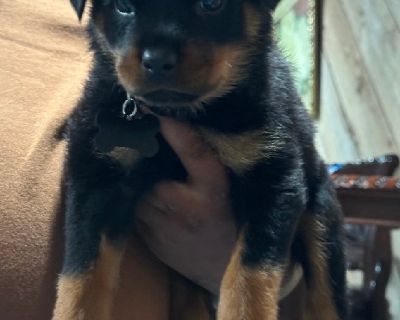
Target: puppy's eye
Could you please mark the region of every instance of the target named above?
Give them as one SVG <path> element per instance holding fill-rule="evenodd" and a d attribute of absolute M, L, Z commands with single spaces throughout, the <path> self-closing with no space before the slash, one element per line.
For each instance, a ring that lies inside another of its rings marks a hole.
<path fill-rule="evenodd" d="M 198 3 L 198 5 L 200 9 L 203 13 L 216 13 L 223 7 L 224 1 L 225 0 L 200 0 Z"/>
<path fill-rule="evenodd" d="M 117 12 L 122 15 L 134 15 L 134 9 L 135 9 L 131 2 L 128 0 L 115 0 L 115 7 Z"/>

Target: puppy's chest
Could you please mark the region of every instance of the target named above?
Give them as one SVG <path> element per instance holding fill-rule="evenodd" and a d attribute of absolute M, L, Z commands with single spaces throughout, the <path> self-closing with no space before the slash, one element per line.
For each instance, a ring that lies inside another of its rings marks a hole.
<path fill-rule="evenodd" d="M 209 148 L 213 151 L 222 164 L 229 168 L 235 173 L 240 175 L 250 169 L 259 162 L 268 157 L 276 151 L 278 146 L 273 136 L 269 135 L 265 130 L 253 130 L 232 134 L 222 133 L 212 129 L 203 127 L 197 127 L 193 129 L 199 133 L 200 137 Z M 124 145 L 118 146 L 118 141 L 116 141 L 116 146 L 106 154 L 128 170 L 132 169 L 138 161 L 146 159 L 146 155 L 143 155 L 142 151 L 132 147 L 127 147 L 126 140 Z M 154 145 L 153 137 L 148 137 L 149 141 L 141 141 L 140 144 L 145 147 L 145 151 L 160 147 Z M 131 139 L 134 141 L 138 138 L 132 133 Z"/>
<path fill-rule="evenodd" d="M 254 130 L 233 134 L 221 133 L 211 129 L 205 128 L 198 128 L 198 130 L 205 143 L 213 150 L 221 162 L 223 164 L 237 174 L 241 174 L 248 170 L 261 160 L 268 156 L 268 152 L 272 150 L 272 146 L 268 141 L 268 136 L 264 130 Z"/>

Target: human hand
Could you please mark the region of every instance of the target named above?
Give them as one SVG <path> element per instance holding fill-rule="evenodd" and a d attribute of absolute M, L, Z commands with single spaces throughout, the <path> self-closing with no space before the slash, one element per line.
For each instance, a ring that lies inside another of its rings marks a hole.
<path fill-rule="evenodd" d="M 162 182 L 156 185 L 152 192 L 137 206 L 137 232 L 157 257 L 179 273 L 213 293 L 218 294 L 222 277 L 228 263 L 237 235 L 237 229 L 231 211 L 229 195 L 229 184 L 226 169 L 218 160 L 193 129 L 184 124 L 168 118 L 160 117 L 160 125 L 161 133 L 179 157 L 188 174 L 188 180 L 183 183 L 174 181 Z"/>

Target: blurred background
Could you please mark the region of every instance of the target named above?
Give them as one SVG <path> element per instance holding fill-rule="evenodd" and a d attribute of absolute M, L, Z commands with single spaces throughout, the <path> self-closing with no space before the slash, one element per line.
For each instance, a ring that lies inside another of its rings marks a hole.
<path fill-rule="evenodd" d="M 351 300 L 352 319 L 400 319 L 400 234 L 396 229 L 400 224 L 400 183 L 394 179 L 390 182 L 390 175 L 400 175 L 397 169 L 400 146 L 400 0 L 283 0 L 275 12 L 276 35 L 282 48 L 293 66 L 293 72 L 303 101 L 317 121 L 317 142 L 319 150 L 327 162 L 333 164 L 330 168 L 333 173 L 338 174 L 334 178 L 346 218 L 346 239 L 348 262 L 349 293 Z"/>

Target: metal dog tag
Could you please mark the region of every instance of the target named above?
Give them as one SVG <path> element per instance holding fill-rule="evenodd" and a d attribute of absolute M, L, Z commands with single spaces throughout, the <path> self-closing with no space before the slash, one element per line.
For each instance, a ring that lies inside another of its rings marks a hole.
<path fill-rule="evenodd" d="M 142 157 L 152 157 L 159 151 L 159 144 L 156 136 L 159 131 L 159 121 L 154 115 L 144 115 L 140 118 L 132 118 L 129 122 L 125 119 L 118 119 L 118 121 L 110 121 L 100 115 L 98 118 L 98 125 L 99 131 L 97 134 L 95 141 L 96 149 L 103 153 L 107 153 L 111 151 L 116 147 L 122 147 L 134 149 L 139 152 Z"/>

